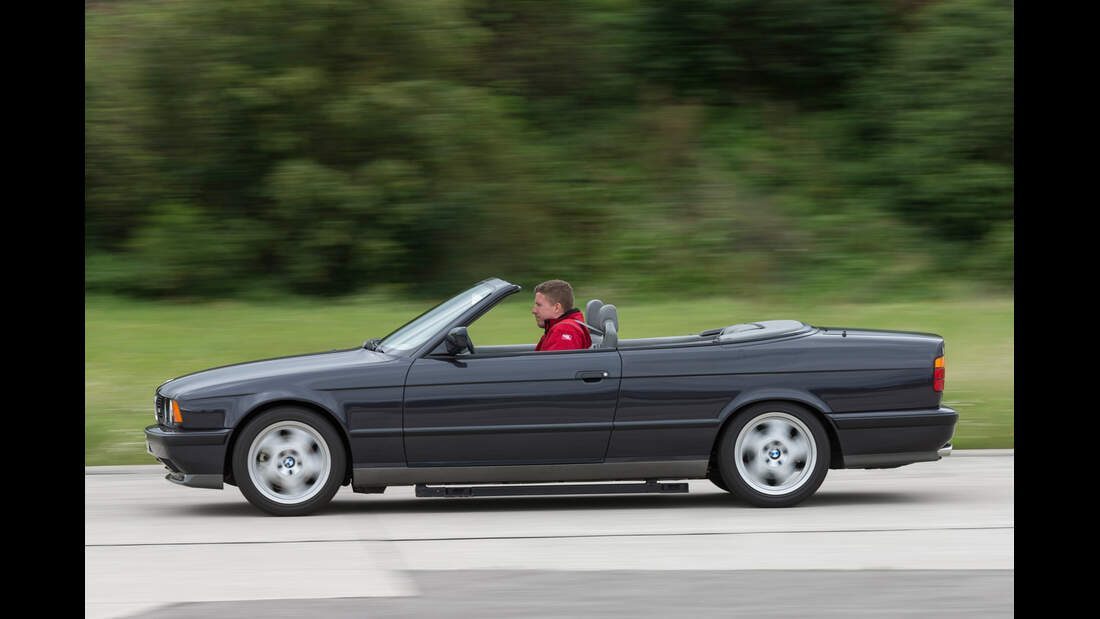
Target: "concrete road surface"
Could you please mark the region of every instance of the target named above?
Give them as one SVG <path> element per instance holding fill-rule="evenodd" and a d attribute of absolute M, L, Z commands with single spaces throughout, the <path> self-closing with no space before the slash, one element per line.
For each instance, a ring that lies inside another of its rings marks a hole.
<path fill-rule="evenodd" d="M 751 508 L 706 481 L 690 481 L 690 494 L 506 497 L 454 499 L 416 498 L 412 487 L 389 488 L 384 495 L 360 495 L 345 487 L 322 513 L 304 518 L 271 518 L 251 506 L 233 486 L 220 491 L 180 487 L 164 480 L 161 466 L 87 467 L 85 479 L 85 617 L 421 617 L 532 617 L 929 616 L 1011 616 L 1014 612 L 1014 456 L 1012 450 L 956 452 L 940 461 L 884 470 L 833 470 L 815 496 L 794 509 Z"/>

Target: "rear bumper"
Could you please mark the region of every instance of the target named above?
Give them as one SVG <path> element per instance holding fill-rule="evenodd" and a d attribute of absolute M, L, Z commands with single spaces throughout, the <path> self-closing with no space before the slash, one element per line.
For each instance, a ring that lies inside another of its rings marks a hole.
<path fill-rule="evenodd" d="M 157 425 L 145 427 L 147 452 L 166 466 L 169 472 L 165 477 L 170 481 L 183 485 L 193 487 L 221 489 L 223 485 L 225 454 L 231 429 L 176 431 Z"/>
<path fill-rule="evenodd" d="M 843 457 L 843 468 L 890 468 L 918 462 L 935 461 L 951 452 L 950 441 L 954 434 L 959 414 L 951 408 L 941 407 L 937 409 L 923 410 L 848 413 L 828 414 L 836 431 Z"/>

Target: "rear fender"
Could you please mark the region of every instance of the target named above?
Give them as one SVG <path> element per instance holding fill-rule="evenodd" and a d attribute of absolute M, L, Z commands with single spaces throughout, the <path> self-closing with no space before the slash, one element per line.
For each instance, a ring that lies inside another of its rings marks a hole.
<path fill-rule="evenodd" d="M 787 401 L 799 403 L 816 411 L 824 419 L 826 413 L 832 413 L 831 408 L 822 400 L 812 394 L 802 391 L 790 389 L 776 388 L 772 389 L 761 389 L 742 392 L 723 408 L 719 415 L 720 422 L 724 425 L 732 415 L 744 407 L 758 402 L 769 401 Z"/>

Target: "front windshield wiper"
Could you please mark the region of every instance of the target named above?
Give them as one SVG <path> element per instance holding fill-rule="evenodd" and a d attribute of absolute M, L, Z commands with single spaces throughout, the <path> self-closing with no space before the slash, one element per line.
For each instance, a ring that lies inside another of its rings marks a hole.
<path fill-rule="evenodd" d="M 381 338 L 373 338 L 364 342 L 363 347 L 368 350 L 380 352 L 384 352 L 380 346 Z"/>

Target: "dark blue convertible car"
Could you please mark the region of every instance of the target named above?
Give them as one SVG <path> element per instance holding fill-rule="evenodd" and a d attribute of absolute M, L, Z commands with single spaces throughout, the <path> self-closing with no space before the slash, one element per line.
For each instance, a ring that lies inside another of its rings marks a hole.
<path fill-rule="evenodd" d="M 594 299 L 584 309 L 594 345 L 586 350 L 534 352 L 534 345 L 476 346 L 466 328 L 520 286 L 489 278 L 432 308 L 384 338 L 350 349 L 252 362 L 203 371 L 167 381 L 156 390 L 156 424 L 146 428 L 147 450 L 168 468 L 167 480 L 206 489 L 234 485 L 258 508 L 275 515 L 304 515 L 324 507 L 341 486 L 350 484 L 355 492 L 377 493 L 396 485 L 415 485 L 417 496 L 438 496 L 687 491 L 686 479 L 704 479 L 757 506 L 793 506 L 815 493 L 830 468 L 885 468 L 938 459 L 949 453 L 958 413 L 941 405 L 945 371 L 943 338 L 933 334 L 813 326 L 794 320 L 769 320 L 721 326 L 692 335 L 620 339 L 618 309 Z"/>

